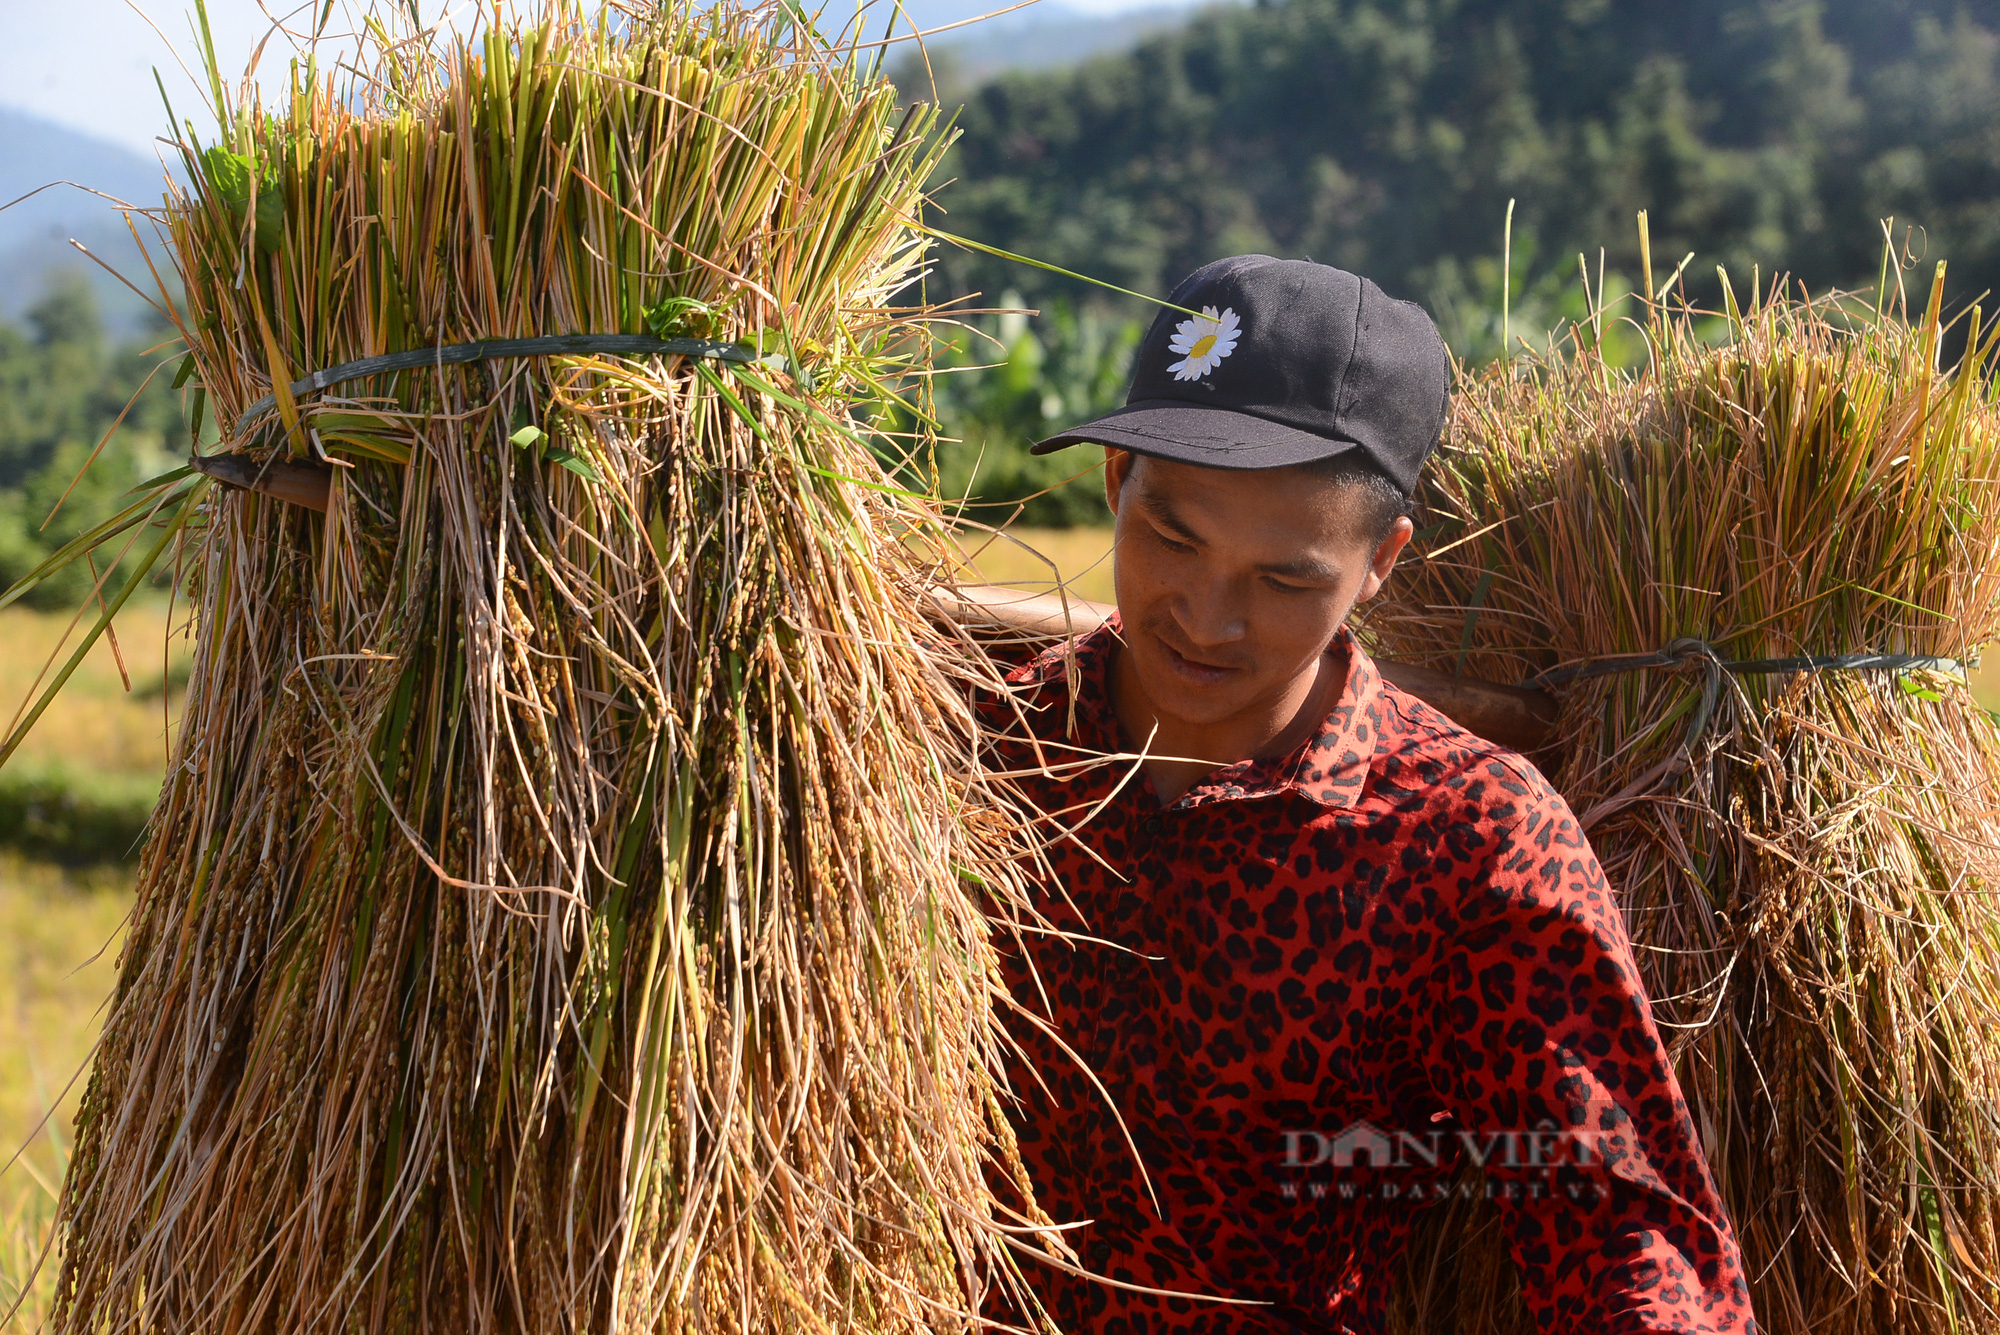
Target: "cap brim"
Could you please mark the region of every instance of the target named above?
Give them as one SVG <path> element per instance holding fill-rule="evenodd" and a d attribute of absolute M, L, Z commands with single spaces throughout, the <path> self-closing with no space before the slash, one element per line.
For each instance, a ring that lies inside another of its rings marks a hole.
<path fill-rule="evenodd" d="M 1128 405 L 1105 416 L 1050 437 L 1030 447 L 1033 454 L 1043 455 L 1080 443 L 1096 443 L 1147 455 L 1205 466 L 1245 470 L 1283 467 L 1331 457 L 1359 447 L 1355 442 L 1334 439 L 1232 409 L 1203 406 L 1175 400 L 1149 400 Z"/>

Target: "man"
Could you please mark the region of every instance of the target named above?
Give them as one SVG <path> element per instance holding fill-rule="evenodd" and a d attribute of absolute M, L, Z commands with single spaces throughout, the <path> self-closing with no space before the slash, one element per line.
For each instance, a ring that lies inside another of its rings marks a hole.
<path fill-rule="evenodd" d="M 1619 908 L 1571 812 L 1532 766 L 1386 683 L 1344 623 L 1382 585 L 1412 535 L 1407 499 L 1444 422 L 1449 360 L 1427 316 L 1354 275 L 1314 264 L 1247 255 L 1210 264 L 1178 287 L 1142 345 L 1127 407 L 1036 446 L 1105 445 L 1107 496 L 1115 516 L 1116 611 L 1101 627 L 1011 673 L 1019 694 L 990 708 L 999 756 L 1049 822 L 1051 882 L 1042 906 L 1057 934 L 1025 933 L 1010 983 L 1037 1023 L 1014 1024 L 1025 1060 L 1012 1071 L 1022 1155 L 1042 1209 L 1060 1224 L 1089 1278 L 1057 1261 L 1027 1264 L 1046 1315 L 1071 1335 L 1377 1331 L 1413 1218 L 1452 1189 L 1468 1160 L 1483 1164 L 1531 1310 L 1545 1332 L 1755 1331 L 1739 1253 L 1643 993 Z"/>

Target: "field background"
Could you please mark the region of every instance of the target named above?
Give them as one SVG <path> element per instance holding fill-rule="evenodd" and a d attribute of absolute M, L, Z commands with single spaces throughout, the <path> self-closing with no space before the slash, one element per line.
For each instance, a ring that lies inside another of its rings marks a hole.
<path fill-rule="evenodd" d="M 187 662 L 185 642 L 168 637 L 168 606 L 163 599 L 126 608 L 116 624 L 117 646 L 101 640 L 0 775 L 0 806 L 26 807 L 6 814 L 44 827 L 41 861 L 0 848 L 0 1166 L 0 1316 L 14 1303 L 48 1236 L 56 1191 L 66 1166 L 82 1071 L 115 981 L 117 952 L 132 899 L 127 847 L 103 841 L 101 828 L 64 829 L 53 813 L 37 816 L 35 794 L 57 789 L 121 817 L 115 828 L 128 830 L 159 789 Z M 73 620 L 73 615 L 11 608 L 0 613 L 0 717 L 14 719 Z M 14 1327 L 33 1331 L 46 1309 L 52 1278 L 46 1266 Z"/>
<path fill-rule="evenodd" d="M 1072 594 L 1088 600 L 1107 602 L 1114 600 L 1110 555 L 1111 531 L 1106 528 L 1082 527 L 1063 529 L 1009 529 L 1007 537 L 979 533 L 961 540 L 968 553 L 968 578 L 1038 590 L 1050 590 L 1060 578 Z"/>

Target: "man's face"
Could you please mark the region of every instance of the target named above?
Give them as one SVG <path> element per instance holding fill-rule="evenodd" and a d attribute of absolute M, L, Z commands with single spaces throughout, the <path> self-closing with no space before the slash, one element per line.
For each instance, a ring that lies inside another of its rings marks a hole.
<path fill-rule="evenodd" d="M 1292 468 L 1247 471 L 1205 468 L 1109 450 L 1106 471 L 1107 498 L 1115 515 L 1115 588 L 1133 669 L 1156 715 L 1200 728 L 1273 706 L 1297 692 L 1355 603 L 1375 595 L 1411 533 L 1410 521 L 1402 518 L 1380 544 L 1353 521 L 1363 507 L 1353 490 Z"/>

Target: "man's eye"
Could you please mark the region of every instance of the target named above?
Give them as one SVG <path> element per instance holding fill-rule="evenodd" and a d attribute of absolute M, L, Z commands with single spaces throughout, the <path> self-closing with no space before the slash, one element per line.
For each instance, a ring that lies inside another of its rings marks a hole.
<path fill-rule="evenodd" d="M 1192 545 L 1176 540 L 1156 531 L 1155 535 L 1162 545 L 1172 551 L 1179 553 L 1192 553 L 1195 549 Z"/>
<path fill-rule="evenodd" d="M 1286 594 L 1300 594 L 1308 591 L 1305 586 L 1292 585 L 1272 578 L 1266 578 L 1267 585 L 1275 591 Z"/>

